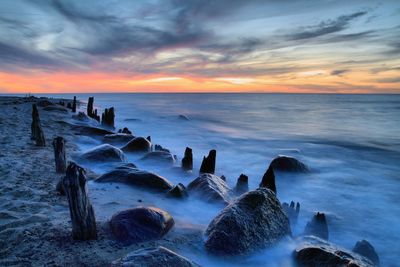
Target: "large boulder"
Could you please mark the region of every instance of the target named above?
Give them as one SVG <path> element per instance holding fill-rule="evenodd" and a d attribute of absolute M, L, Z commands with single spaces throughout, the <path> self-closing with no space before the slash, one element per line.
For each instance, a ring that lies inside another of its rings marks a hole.
<path fill-rule="evenodd" d="M 285 156 L 281 155 L 273 159 L 270 165 L 274 170 L 290 172 L 309 172 L 309 168 L 303 163 L 293 157 Z"/>
<path fill-rule="evenodd" d="M 164 247 L 160 246 L 156 248 L 146 248 L 137 250 L 132 252 L 128 254 L 123 258 L 112 262 L 112 267 L 120 267 L 124 266 L 135 267 L 157 267 L 161 266 L 166 267 L 199 267 L 199 265 L 180 255 Z"/>
<path fill-rule="evenodd" d="M 173 155 L 169 152 L 163 151 L 159 150 L 161 151 L 155 151 L 149 152 L 142 157 L 141 160 L 153 163 L 156 163 L 166 165 L 172 165 L 175 163 L 175 159 Z"/>
<path fill-rule="evenodd" d="M 229 202 L 230 189 L 224 180 L 217 176 L 209 173 L 203 173 L 198 177 L 188 184 L 187 188 L 190 193 L 199 196 L 200 198 L 209 202 L 214 202 L 228 204 Z"/>
<path fill-rule="evenodd" d="M 128 152 L 149 152 L 151 149 L 151 143 L 148 139 L 141 137 L 136 137 L 130 141 L 123 147 L 122 148 L 123 151 Z"/>
<path fill-rule="evenodd" d="M 108 183 L 112 182 L 123 183 L 130 185 L 141 187 L 144 187 L 158 191 L 167 191 L 173 188 L 173 184 L 165 178 L 151 172 L 142 171 L 134 167 L 129 166 L 125 165 L 126 166 L 121 166 L 109 172 L 102 175 L 95 180 L 97 182 Z"/>
<path fill-rule="evenodd" d="M 174 221 L 170 214 L 160 209 L 152 207 L 139 207 L 119 212 L 113 215 L 110 221 L 110 229 L 115 238 L 127 245 L 129 244 L 146 241 L 158 239 L 165 235 L 174 225 Z"/>
<path fill-rule="evenodd" d="M 184 198 L 188 197 L 188 194 L 186 188 L 182 183 L 179 183 L 172 188 L 172 189 L 167 192 L 167 196 L 173 198 Z"/>
<path fill-rule="evenodd" d="M 367 258 L 372 261 L 375 265 L 379 266 L 380 265 L 380 261 L 379 257 L 374 248 L 367 240 L 359 240 L 355 245 L 352 251 L 361 255 Z"/>
<path fill-rule="evenodd" d="M 129 142 L 135 138 L 134 136 L 130 134 L 120 133 L 117 133 L 113 134 L 108 134 L 104 135 L 103 140 L 104 143 L 115 144 L 125 144 Z"/>
<path fill-rule="evenodd" d="M 295 249 L 294 253 L 294 258 L 299 267 L 330 267 L 334 266 L 363 267 L 371 267 L 376 266 L 370 260 L 358 254 L 324 241 L 321 239 L 314 237 L 304 237 L 300 245 Z"/>
<path fill-rule="evenodd" d="M 279 202 L 274 193 L 270 190 L 266 188 L 259 188 L 259 189 L 245 193 L 234 202 L 223 209 L 212 221 L 209 225 L 206 231 L 207 239 L 205 245 L 208 251 L 215 254 L 231 255 L 246 254 L 256 250 L 268 247 L 273 245 L 286 236 L 291 235 L 289 220 L 283 211 Z"/>
<path fill-rule="evenodd" d="M 99 162 L 103 163 L 104 162 L 126 162 L 126 158 L 124 154 L 120 149 L 108 144 L 104 144 L 93 148 L 91 150 L 87 151 L 80 156 L 80 159 L 84 161 Z"/>

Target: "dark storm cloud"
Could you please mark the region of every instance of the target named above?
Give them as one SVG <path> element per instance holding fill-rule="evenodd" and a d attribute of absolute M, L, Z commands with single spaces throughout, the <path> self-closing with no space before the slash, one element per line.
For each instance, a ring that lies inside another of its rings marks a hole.
<path fill-rule="evenodd" d="M 351 21 L 359 17 L 366 15 L 368 13 L 365 11 L 361 12 L 357 12 L 349 15 L 343 15 L 333 20 L 322 21 L 322 22 L 315 26 L 305 27 L 300 28 L 298 32 L 295 32 L 289 35 L 288 34 L 288 39 L 293 40 L 300 40 L 314 38 L 325 35 L 342 31 L 346 29 L 349 25 Z"/>

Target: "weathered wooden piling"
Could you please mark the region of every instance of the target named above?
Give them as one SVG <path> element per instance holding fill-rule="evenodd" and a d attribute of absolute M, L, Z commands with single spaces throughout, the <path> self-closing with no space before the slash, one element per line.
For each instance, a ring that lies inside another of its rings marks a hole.
<path fill-rule="evenodd" d="M 76 97 L 75 95 L 73 100 L 72 107 L 72 112 L 74 112 L 75 114 L 76 110 L 76 105 L 77 107 L 76 102 Z"/>
<path fill-rule="evenodd" d="M 108 109 L 106 107 L 105 111 L 102 114 L 101 119 L 101 123 L 102 125 L 107 127 L 114 128 L 114 121 L 115 117 L 114 108 L 112 107 Z"/>
<path fill-rule="evenodd" d="M 193 169 L 193 158 L 192 149 L 188 147 L 187 146 L 184 153 L 184 157 L 182 159 L 181 164 L 181 168 L 184 170 L 188 171 Z"/>
<path fill-rule="evenodd" d="M 65 192 L 68 198 L 72 227 L 72 235 L 74 240 L 88 240 L 97 239 L 97 234 L 95 217 L 93 208 L 90 202 L 87 191 L 86 183 L 85 170 L 76 164 L 72 162 L 67 166 L 66 175 L 63 179 L 63 184 Z"/>
<path fill-rule="evenodd" d="M 274 173 L 273 168 L 270 166 L 265 173 L 259 186 L 259 187 L 263 187 L 267 188 L 271 190 L 276 194 L 275 176 Z"/>
<path fill-rule="evenodd" d="M 236 188 L 235 186 L 235 191 L 237 195 L 240 195 L 248 191 L 249 191 L 248 180 L 248 176 L 243 174 L 240 174 L 239 178 L 237 179 Z"/>
<path fill-rule="evenodd" d="M 64 138 L 62 137 L 57 137 L 53 139 L 53 144 L 55 161 L 56 171 L 58 173 L 65 173 L 66 169 L 66 155 L 65 144 L 66 142 Z"/>
<path fill-rule="evenodd" d="M 200 169 L 200 173 L 208 173 L 213 174 L 215 173 L 216 157 L 216 150 L 210 150 L 208 156 L 204 156 L 203 159 Z"/>
<path fill-rule="evenodd" d="M 97 113 L 97 109 L 93 109 L 94 103 L 94 97 L 89 97 L 87 107 L 87 115 L 92 118 L 98 120 L 96 121 L 100 121 L 100 118 Z"/>
<path fill-rule="evenodd" d="M 37 146 L 45 146 L 45 139 L 43 131 L 41 126 L 39 114 L 36 103 L 35 105 L 34 103 L 32 106 L 32 114 L 31 133 L 31 139 L 34 140 L 35 140 Z"/>

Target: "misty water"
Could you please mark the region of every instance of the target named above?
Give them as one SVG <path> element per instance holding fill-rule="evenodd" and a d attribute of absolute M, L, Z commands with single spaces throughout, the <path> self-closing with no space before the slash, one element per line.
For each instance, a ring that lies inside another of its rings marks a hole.
<path fill-rule="evenodd" d="M 301 202 L 300 220 L 292 231 L 295 236 L 301 234 L 308 220 L 318 211 L 326 213 L 330 232 L 330 241 L 351 250 L 357 240 L 366 239 L 374 245 L 381 259 L 381 266 L 396 266 L 400 259 L 400 183 L 400 95 L 308 95 L 286 94 L 92 94 L 95 98 L 95 106 L 100 110 L 114 105 L 116 112 L 116 128 L 128 127 L 137 136 L 151 136 L 153 144 L 160 144 L 178 156 L 177 166 L 187 145 L 193 149 L 194 161 L 194 173 L 189 176 L 184 176 L 162 166 L 150 165 L 140 161 L 137 156 L 128 155 L 129 161 L 134 163 L 141 169 L 153 171 L 176 183 L 180 182 L 186 185 L 195 178 L 202 158 L 211 149 L 217 149 L 216 175 L 226 175 L 229 186 L 234 187 L 236 180 L 241 173 L 248 175 L 250 189 L 256 189 L 271 160 L 281 154 L 295 157 L 307 164 L 313 172 L 305 174 L 276 173 L 277 195 L 281 202 Z M 164 196 L 122 185 L 97 184 L 92 181 L 89 186 L 96 211 L 96 216 L 105 221 L 117 211 L 139 205 L 150 205 L 165 209 L 174 217 L 177 227 L 196 227 L 205 229 L 210 221 L 223 207 L 192 198 L 187 201 L 168 200 Z M 176 251 L 205 266 L 224 265 L 271 266 L 291 266 L 290 256 L 294 246 L 290 241 L 239 259 L 220 259 L 207 255 L 204 249 L 200 255 L 189 250 Z M 97 144 L 95 140 L 83 137 L 80 146 L 83 151 Z M 104 172 L 106 167 L 93 166 L 96 172 Z M 77 98 L 86 102 L 88 95 L 81 94 Z M 186 115 L 190 120 L 181 120 L 178 115 Z"/>

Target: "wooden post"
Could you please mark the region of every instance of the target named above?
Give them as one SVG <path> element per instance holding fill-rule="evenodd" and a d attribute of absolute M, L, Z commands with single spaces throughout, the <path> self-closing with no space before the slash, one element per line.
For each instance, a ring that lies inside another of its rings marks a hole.
<path fill-rule="evenodd" d="M 57 137 L 53 139 L 53 144 L 55 160 L 56 172 L 59 173 L 65 173 L 66 169 L 66 157 L 65 144 L 66 142 L 64 138 L 62 137 Z"/>
<path fill-rule="evenodd" d="M 75 95 L 73 100 L 72 107 L 72 112 L 74 112 L 75 114 L 76 110 L 76 97 Z"/>
<path fill-rule="evenodd" d="M 102 114 L 101 119 L 101 123 L 102 125 L 107 127 L 114 128 L 114 121 L 115 115 L 114 108 L 112 107 L 108 109 L 106 107 L 105 111 Z"/>
<path fill-rule="evenodd" d="M 206 158 L 204 155 L 203 160 L 200 169 L 200 173 L 208 173 L 213 174 L 215 173 L 216 157 L 216 150 L 210 150 L 208 155 Z"/>
<path fill-rule="evenodd" d="M 273 169 L 270 165 L 269 167 L 264 175 L 260 184 L 259 187 L 263 187 L 267 188 L 271 190 L 276 194 L 275 176 L 274 173 Z"/>
<path fill-rule="evenodd" d="M 31 139 L 35 140 L 37 146 L 45 146 L 45 140 L 43 131 L 41 127 L 39 114 L 38 111 L 36 104 L 33 104 L 32 107 L 32 115 L 31 134 Z"/>
<path fill-rule="evenodd" d="M 248 176 L 243 174 L 240 174 L 239 179 L 238 177 L 235 189 L 237 195 L 240 195 L 248 191 L 249 191 L 248 180 Z"/>
<path fill-rule="evenodd" d="M 87 107 L 87 114 L 89 117 L 93 117 L 93 107 L 94 97 L 89 97 Z"/>
<path fill-rule="evenodd" d="M 181 165 L 182 169 L 188 171 L 193 169 L 193 160 L 192 149 L 188 147 L 187 146 L 184 153 L 184 157 L 182 159 L 182 163 Z"/>
<path fill-rule="evenodd" d="M 85 170 L 79 166 L 72 162 L 67 166 L 66 175 L 63 179 L 63 184 L 65 192 L 68 198 L 72 225 L 72 235 L 74 240 L 88 240 L 97 239 L 97 234 L 95 217 L 93 208 L 88 197 L 86 183 Z"/>

